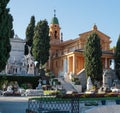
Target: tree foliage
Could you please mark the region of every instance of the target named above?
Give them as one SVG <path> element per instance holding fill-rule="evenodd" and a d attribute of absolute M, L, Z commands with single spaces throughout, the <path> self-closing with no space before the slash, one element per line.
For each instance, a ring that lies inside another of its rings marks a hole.
<path fill-rule="evenodd" d="M 25 55 L 29 54 L 28 53 L 28 46 L 32 47 L 33 39 L 34 34 L 35 22 L 35 17 L 33 16 L 31 16 L 30 22 L 26 30 L 26 38 L 25 51 Z"/>
<path fill-rule="evenodd" d="M 92 33 L 92 34 L 88 36 L 87 41 L 85 47 L 84 53 L 85 59 L 85 68 L 86 76 L 88 77 L 90 76 L 92 80 L 93 81 L 97 80 L 98 81 L 102 80 L 102 71 L 103 73 L 102 67 L 102 63 L 101 59 L 102 53 L 100 42 L 100 39 L 96 33 Z"/>
<path fill-rule="evenodd" d="M 13 38 L 14 32 L 13 27 L 13 23 L 12 25 L 13 20 L 12 15 L 8 12 L 10 11 L 9 8 L 6 8 L 8 3 L 9 3 L 9 0 L 0 0 L 0 71 L 4 70 L 8 59 L 9 58 L 9 54 L 11 50 L 10 39 L 11 38 Z"/>
<path fill-rule="evenodd" d="M 116 74 L 120 80 L 120 34 L 116 44 L 115 55 L 115 66 Z"/>
<path fill-rule="evenodd" d="M 48 24 L 46 20 L 41 20 L 43 21 L 39 21 L 35 27 L 34 35 L 33 40 L 33 46 L 32 53 L 34 57 L 35 61 L 39 62 L 38 63 L 38 66 L 43 65 L 46 63 L 49 58 L 49 54 L 50 42 L 49 32 L 49 28 Z"/>

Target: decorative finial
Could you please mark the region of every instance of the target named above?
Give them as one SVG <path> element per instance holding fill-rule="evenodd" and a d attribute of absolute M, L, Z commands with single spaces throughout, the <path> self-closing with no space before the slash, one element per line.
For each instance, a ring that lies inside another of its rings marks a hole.
<path fill-rule="evenodd" d="M 56 10 L 54 8 L 54 17 L 56 17 Z"/>
<path fill-rule="evenodd" d="M 92 29 L 94 30 L 97 30 L 97 25 L 95 23 Z"/>

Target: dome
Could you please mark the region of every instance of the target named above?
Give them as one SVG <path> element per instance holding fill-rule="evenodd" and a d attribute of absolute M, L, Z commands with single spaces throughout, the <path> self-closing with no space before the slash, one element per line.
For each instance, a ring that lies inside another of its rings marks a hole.
<path fill-rule="evenodd" d="M 52 19 L 51 24 L 58 24 L 59 26 L 59 23 L 57 17 L 54 16 Z"/>

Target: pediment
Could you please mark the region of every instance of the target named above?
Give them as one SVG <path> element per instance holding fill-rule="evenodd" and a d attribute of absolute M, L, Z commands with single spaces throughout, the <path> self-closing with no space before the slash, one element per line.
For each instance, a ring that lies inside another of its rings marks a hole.
<path fill-rule="evenodd" d="M 92 31 L 85 32 L 81 34 L 79 34 L 80 37 L 78 38 L 82 41 L 86 41 L 87 37 L 91 34 L 95 32 L 96 34 L 97 32 L 97 34 L 100 38 L 101 41 L 104 42 L 110 43 L 111 41 L 110 42 L 110 37 L 98 30 L 90 30 Z"/>

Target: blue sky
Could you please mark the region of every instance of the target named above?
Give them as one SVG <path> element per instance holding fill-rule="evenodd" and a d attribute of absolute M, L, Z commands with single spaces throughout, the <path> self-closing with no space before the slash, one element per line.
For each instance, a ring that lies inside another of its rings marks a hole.
<path fill-rule="evenodd" d="M 96 24 L 99 30 L 104 33 L 110 37 L 111 37 L 112 43 L 111 42 L 111 47 L 115 46 L 119 35 L 120 33 L 120 0 L 10 0 L 9 5 L 8 3 L 8 8 L 10 8 L 10 12 L 12 15 L 14 19 L 13 25 L 15 33 L 16 34 L 20 37 L 20 38 L 25 39 L 25 34 L 26 28 L 28 25 L 30 21 L 31 16 L 34 15 L 35 17 L 36 23 L 41 20 L 45 19 L 48 21 L 49 25 L 54 14 L 54 9 L 56 9 L 56 15 L 59 21 L 60 26 L 61 28 L 61 32 L 63 32 L 63 36 L 64 40 L 73 39 L 77 38 L 79 34 L 91 30 L 93 25 Z"/>

